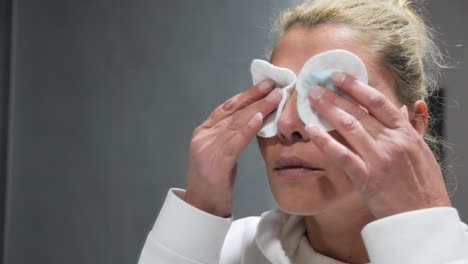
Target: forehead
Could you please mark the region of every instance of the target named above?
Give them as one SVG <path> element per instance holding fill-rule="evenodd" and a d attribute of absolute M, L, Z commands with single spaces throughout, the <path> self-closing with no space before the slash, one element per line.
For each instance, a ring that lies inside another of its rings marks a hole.
<path fill-rule="evenodd" d="M 338 49 L 342 49 L 350 51 L 354 53 L 358 56 L 365 62 L 372 63 L 369 52 L 361 45 L 365 42 L 359 36 L 356 31 L 352 30 L 347 27 L 338 25 L 322 25 L 317 27 L 309 28 L 299 25 L 295 25 L 287 31 L 277 45 L 272 58 L 272 63 L 277 66 L 289 68 L 296 73 L 298 73 L 306 61 L 311 57 L 315 55 L 329 50 Z"/>
<path fill-rule="evenodd" d="M 393 86 L 393 80 L 390 73 L 380 64 L 376 55 L 371 50 L 363 36 L 356 31 L 342 25 L 323 25 L 310 28 L 300 25 L 295 25 L 289 29 L 278 43 L 273 54 L 271 63 L 277 66 L 288 68 L 298 75 L 305 62 L 313 56 L 326 51 L 336 49 L 342 49 L 347 50 L 357 55 L 364 63 L 368 71 L 369 79 L 369 84 L 380 90 L 386 90 L 389 86 Z"/>

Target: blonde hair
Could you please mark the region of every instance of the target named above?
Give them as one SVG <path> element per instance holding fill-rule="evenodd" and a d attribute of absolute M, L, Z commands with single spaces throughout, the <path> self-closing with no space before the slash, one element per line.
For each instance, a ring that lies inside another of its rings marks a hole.
<path fill-rule="evenodd" d="M 284 34 L 293 26 L 298 24 L 309 28 L 327 24 L 337 24 L 346 26 L 362 34 L 372 52 L 376 54 L 382 65 L 390 71 L 396 84 L 398 99 L 403 104 L 411 106 L 418 100 L 427 100 L 430 93 L 437 89 L 436 85 L 439 69 L 444 65 L 443 61 L 444 57 L 435 43 L 433 32 L 423 19 L 420 13 L 409 0 L 314 0 L 282 12 L 275 23 L 276 42 L 270 57 L 274 54 L 275 47 Z M 440 162 L 439 151 L 441 146 L 445 145 L 442 140 L 431 135 L 432 118 L 430 118 L 429 127 L 425 139 Z"/>

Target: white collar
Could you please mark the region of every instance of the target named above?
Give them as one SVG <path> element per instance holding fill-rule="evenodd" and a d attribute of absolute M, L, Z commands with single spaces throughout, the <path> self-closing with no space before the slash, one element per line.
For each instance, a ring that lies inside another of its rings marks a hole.
<path fill-rule="evenodd" d="M 345 263 L 320 254 L 314 251 L 311 247 L 305 235 L 305 224 L 302 216 L 287 214 L 277 209 L 263 213 L 257 228 L 256 241 L 258 247 L 263 254 L 271 263 L 278 264 L 301 264 L 305 263 L 328 264 L 345 264 Z"/>

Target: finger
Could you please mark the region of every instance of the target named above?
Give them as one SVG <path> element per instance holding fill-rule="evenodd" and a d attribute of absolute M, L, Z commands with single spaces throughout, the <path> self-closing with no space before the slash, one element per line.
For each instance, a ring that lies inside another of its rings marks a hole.
<path fill-rule="evenodd" d="M 261 82 L 247 90 L 232 97 L 216 108 L 202 125 L 202 126 L 207 127 L 211 127 L 220 121 L 231 115 L 238 110 L 243 108 L 263 98 L 273 89 L 274 83 L 272 80 L 266 80 Z"/>
<path fill-rule="evenodd" d="M 334 105 L 343 110 L 347 113 L 351 115 L 358 120 L 371 135 L 375 135 L 377 131 L 379 133 L 384 126 L 372 116 L 368 112 L 366 109 L 338 95 L 332 91 L 319 86 L 317 86 L 310 90 L 309 99 L 313 106 L 315 99 L 318 97 L 322 97 Z"/>
<path fill-rule="evenodd" d="M 228 155 L 235 156 L 239 154 L 248 144 L 255 135 L 260 131 L 263 118 L 276 109 L 280 101 L 282 96 L 280 88 L 275 88 L 268 96 L 244 108 L 239 110 L 230 116 L 224 119 L 211 128 L 216 133 L 219 135 L 221 142 L 225 142 L 225 150 Z M 258 115 L 262 117 L 262 122 L 258 123 L 257 122 Z"/>
<path fill-rule="evenodd" d="M 282 97 L 281 90 L 280 88 L 275 88 L 269 95 L 262 99 L 249 105 L 248 106 L 237 111 L 228 117 L 217 123 L 213 128 L 218 129 L 227 129 L 236 133 L 240 131 L 248 124 L 249 120 L 255 113 L 259 112 L 264 117 L 271 113 L 272 111 L 276 109 Z M 223 132 L 227 133 L 228 131 Z"/>
<path fill-rule="evenodd" d="M 398 107 L 393 104 L 386 96 L 376 89 L 368 85 L 349 75 L 342 73 L 336 73 L 338 72 L 332 74 L 332 80 L 334 85 L 344 92 L 369 111 L 369 113 L 375 117 L 379 121 L 386 126 L 390 128 L 396 128 L 399 126 L 402 119 Z"/>
<path fill-rule="evenodd" d="M 256 135 L 261 128 L 263 123 L 263 119 L 264 115 L 260 112 L 258 112 L 252 116 L 247 123 L 247 125 L 242 127 L 238 133 L 231 133 L 231 134 L 226 141 L 223 148 L 225 155 L 230 156 L 237 157 L 247 146 L 250 142 L 252 138 Z"/>
<path fill-rule="evenodd" d="M 315 125 L 305 127 L 310 139 L 324 155 L 328 158 L 338 167 L 342 170 L 350 177 L 352 181 L 360 180 L 360 175 L 366 175 L 366 165 L 364 161 L 357 155 L 351 151 L 346 147 L 334 139 L 330 134 L 323 131 Z"/>
<path fill-rule="evenodd" d="M 310 90 L 309 99 L 316 110 L 336 129 L 360 156 L 366 158 L 374 153 L 375 153 L 375 143 L 374 139 L 357 119 L 367 115 L 369 118 L 365 118 L 369 127 L 371 122 L 373 127 L 370 129 L 376 130 L 384 127 L 375 120 L 372 121 L 373 118 L 362 109 L 355 105 L 347 105 L 350 112 L 354 113 L 358 117 L 355 117 L 337 106 L 345 104 L 342 100 L 346 100 L 329 90 L 318 86 Z"/>

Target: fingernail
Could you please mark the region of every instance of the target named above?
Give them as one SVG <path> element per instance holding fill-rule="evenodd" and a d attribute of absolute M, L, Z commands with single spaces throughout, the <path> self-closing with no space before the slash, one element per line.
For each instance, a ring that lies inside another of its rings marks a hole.
<path fill-rule="evenodd" d="M 408 119 L 409 119 L 409 115 L 408 110 L 406 105 L 403 105 L 400 109 L 401 113 Z"/>
<path fill-rule="evenodd" d="M 313 99 L 319 101 L 322 96 L 324 92 L 324 88 L 323 88 L 319 86 L 315 86 L 311 88 L 309 92 L 309 96 Z"/>
<path fill-rule="evenodd" d="M 345 74 L 339 72 L 335 72 L 331 75 L 331 79 L 336 83 L 342 83 L 345 79 L 346 78 Z"/>
<path fill-rule="evenodd" d="M 310 124 L 305 127 L 306 131 L 308 132 L 310 136 L 317 136 L 320 132 L 320 128 L 316 125 L 314 124 Z"/>
<path fill-rule="evenodd" d="M 262 82 L 258 85 L 258 90 L 262 92 L 264 92 L 268 91 L 273 87 L 274 83 L 272 80 L 266 80 Z"/>
<path fill-rule="evenodd" d="M 274 90 L 270 92 L 270 94 L 266 97 L 266 101 L 271 103 L 277 101 L 277 100 L 280 95 L 280 90 L 279 88 L 275 88 Z"/>
<path fill-rule="evenodd" d="M 262 113 L 258 112 L 249 120 L 248 125 L 249 127 L 254 128 L 258 127 L 261 122 L 262 122 L 263 118 L 263 117 Z"/>

